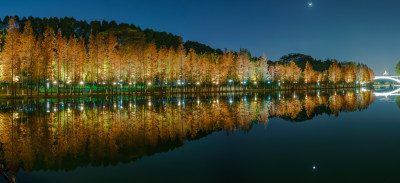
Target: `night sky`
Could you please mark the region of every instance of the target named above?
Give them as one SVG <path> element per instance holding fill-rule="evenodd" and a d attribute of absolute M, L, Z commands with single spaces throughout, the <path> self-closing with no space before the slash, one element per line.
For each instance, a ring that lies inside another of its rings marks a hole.
<path fill-rule="evenodd" d="M 237 50 L 241 48 L 248 48 L 254 56 L 261 56 L 264 52 L 269 60 L 278 60 L 280 56 L 290 53 L 304 53 L 319 59 L 334 58 L 343 61 L 354 61 L 364 63 L 373 68 L 378 76 L 386 69 L 392 74 L 396 63 L 400 60 L 400 0 L 312 0 L 278 0 L 272 1 L 264 0 L 256 1 L 248 0 L 244 1 L 228 0 L 170 0 L 166 1 L 156 0 L 141 1 L 103 0 L 89 1 L 79 0 L 72 0 L 61 2 L 52 0 L 38 1 L 19 0 L 17 1 L 1 1 L 0 14 L 2 18 L 7 15 L 50 17 L 58 17 L 71 16 L 79 20 L 114 20 L 118 22 L 132 23 L 143 28 L 149 28 L 159 31 L 171 32 L 183 36 L 184 40 L 191 40 L 201 42 L 216 48 Z M 313 2 L 313 6 L 308 6 L 309 2 Z"/>

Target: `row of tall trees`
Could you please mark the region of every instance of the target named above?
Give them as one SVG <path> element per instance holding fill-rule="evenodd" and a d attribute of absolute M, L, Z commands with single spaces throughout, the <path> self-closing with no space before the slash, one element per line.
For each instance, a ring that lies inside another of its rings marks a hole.
<path fill-rule="evenodd" d="M 24 27 L 27 22 L 29 21 L 36 36 L 43 34 L 48 26 L 53 29 L 62 31 L 63 35 L 68 38 L 72 36 L 83 38 L 87 42 L 89 38 L 90 34 L 97 34 L 103 32 L 113 32 L 118 37 L 120 42 L 134 41 L 149 42 L 154 41 L 158 48 L 162 46 L 178 48 L 181 45 L 180 36 L 165 32 L 161 32 L 150 29 L 143 29 L 136 25 L 124 23 L 118 23 L 115 21 L 109 21 L 105 20 L 99 21 L 95 20 L 88 22 L 84 20 L 77 20 L 72 17 L 51 17 L 47 18 L 33 17 L 5 16 L 2 20 L 0 16 L 0 36 L 1 34 L 1 30 L 5 29 L 9 24 L 10 19 L 13 19 L 19 27 Z M 216 53 L 220 54 L 223 52 L 219 49 L 214 49 L 206 45 L 193 41 L 187 41 L 183 42 L 185 49 L 188 51 L 191 47 L 198 53 Z"/>
<path fill-rule="evenodd" d="M 347 85 L 347 87 L 351 85 L 373 83 L 374 76 L 374 72 L 370 68 L 365 65 L 361 64 L 349 63 L 345 63 L 341 64 L 334 60 L 327 70 L 322 71 L 316 71 L 310 63 L 311 62 L 306 62 L 304 70 L 297 66 L 294 61 L 290 61 L 289 64 L 281 64 L 277 62 L 273 65 L 269 66 L 269 73 L 273 81 L 278 82 L 284 84 L 288 84 L 292 87 L 299 83 L 303 83 L 307 88 L 313 85 L 316 86 L 325 85 L 325 87 L 334 87 L 336 88 L 338 84 Z"/>
<path fill-rule="evenodd" d="M 32 96 L 34 90 L 38 95 L 42 87 L 45 94 L 56 89 L 57 93 L 71 94 L 75 92 L 127 92 L 140 91 L 144 92 L 153 91 L 181 91 L 192 92 L 218 90 L 225 90 L 267 87 L 283 87 L 293 89 L 300 86 L 310 86 L 322 83 L 326 85 L 332 83 L 335 87 L 339 83 L 353 84 L 360 83 L 371 83 L 373 79 L 373 73 L 371 69 L 364 65 L 349 63 L 340 65 L 335 59 L 327 71 L 315 71 L 308 61 L 303 71 L 293 60 L 288 63 L 276 62 L 269 65 L 267 60 L 264 56 L 253 60 L 247 50 L 242 50 L 238 52 L 226 51 L 222 54 L 210 53 L 198 53 L 192 48 L 187 52 L 181 41 L 179 48 L 162 46 L 158 48 L 155 42 L 121 41 L 121 37 L 117 37 L 113 32 L 104 32 L 90 35 L 86 43 L 85 38 L 73 36 L 67 37 L 60 30 L 56 31 L 47 26 L 44 33 L 36 36 L 30 22 L 26 22 L 23 28 L 19 27 L 11 17 L 6 33 L 0 59 L 1 69 L 0 81 L 6 82 L 11 89 L 11 95 L 16 95 L 17 88 L 21 85 L 25 88 L 29 88 Z"/>

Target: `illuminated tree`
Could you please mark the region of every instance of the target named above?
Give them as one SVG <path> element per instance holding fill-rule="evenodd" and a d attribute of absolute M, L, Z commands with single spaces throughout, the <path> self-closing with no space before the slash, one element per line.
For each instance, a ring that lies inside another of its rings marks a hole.
<path fill-rule="evenodd" d="M 355 82 L 356 78 L 356 67 L 354 65 L 350 64 L 346 64 L 345 67 L 345 81 L 348 85 Z"/>
<path fill-rule="evenodd" d="M 315 72 L 312 67 L 310 63 L 307 61 L 305 66 L 304 73 L 304 81 L 307 86 L 308 89 L 308 85 L 312 83 L 313 82 L 314 82 L 313 78 L 315 74 Z"/>
<path fill-rule="evenodd" d="M 40 52 L 41 58 L 41 69 L 43 74 L 42 77 L 44 79 L 47 86 L 45 88 L 45 95 L 47 95 L 48 87 L 51 83 L 50 82 L 53 78 L 53 68 L 54 50 L 55 44 L 54 46 L 55 41 L 55 37 L 54 32 L 50 27 L 45 27 L 45 31 L 43 34 L 43 40 L 41 44 L 41 54 Z"/>
<path fill-rule="evenodd" d="M 57 63 L 56 64 L 56 70 L 57 82 L 56 80 L 57 88 L 57 95 L 61 94 L 60 93 L 59 90 L 61 79 L 62 68 L 65 67 L 65 60 L 68 58 L 66 58 L 68 46 L 66 38 L 62 35 L 61 31 L 58 31 L 56 38 L 55 45 L 56 54 L 55 55 Z"/>
<path fill-rule="evenodd" d="M 155 42 L 151 42 L 147 44 L 146 43 L 144 50 L 144 62 L 145 68 L 144 66 L 145 74 L 145 84 L 146 86 L 150 86 L 154 84 L 155 79 L 154 79 L 157 74 L 157 56 L 158 56 L 156 47 Z"/>
<path fill-rule="evenodd" d="M 101 81 L 102 78 L 103 80 L 102 74 L 104 63 L 106 50 L 105 49 L 104 36 L 101 34 L 95 34 L 97 35 L 90 34 L 89 38 L 88 49 L 88 54 L 91 66 L 91 68 L 95 70 L 91 72 L 95 72 L 96 76 L 95 78 L 97 86 L 98 85 L 100 85 Z M 97 93 L 99 93 L 99 89 L 97 87 Z"/>
<path fill-rule="evenodd" d="M 236 60 L 236 64 L 235 66 L 237 71 L 237 75 L 240 82 L 241 82 L 243 87 L 246 85 L 246 81 L 249 79 L 248 76 L 250 61 L 248 56 L 246 52 L 244 52 L 239 54 Z"/>
<path fill-rule="evenodd" d="M 265 83 L 270 80 L 272 79 L 272 77 L 270 73 L 268 62 L 268 60 L 264 57 L 266 56 L 264 56 L 260 58 L 259 63 L 259 70 L 262 80 L 264 84 L 264 90 L 265 88 Z"/>
<path fill-rule="evenodd" d="M 22 66 L 21 66 L 27 77 L 28 82 L 26 83 L 30 83 L 32 80 L 31 76 L 32 77 L 34 70 L 32 69 L 34 63 L 37 59 L 38 55 L 37 56 L 36 42 L 36 38 L 33 31 L 30 21 L 27 21 L 24 26 L 24 30 L 21 36 L 21 56 L 23 60 Z"/>
<path fill-rule="evenodd" d="M 11 95 L 15 97 L 16 93 L 14 86 L 14 81 L 18 81 L 18 78 L 14 77 L 21 71 L 21 60 L 20 55 L 21 57 L 21 52 L 20 43 L 21 39 L 19 30 L 13 17 L 12 16 L 9 20 L 9 24 L 7 28 L 6 29 L 7 34 L 6 34 L 4 42 L 4 45 L 1 63 L 2 69 L 2 81 L 6 81 L 11 83 Z"/>
<path fill-rule="evenodd" d="M 298 83 L 299 80 L 301 75 L 301 70 L 296 64 L 294 61 L 290 61 L 290 62 L 286 69 L 286 74 L 287 78 L 286 76 L 287 81 L 289 81 L 293 86 L 292 86 L 294 90 L 294 88 L 295 83 Z"/>
<path fill-rule="evenodd" d="M 339 66 L 337 61 L 335 59 L 333 63 L 329 68 L 329 77 L 330 81 L 334 83 L 335 84 L 335 88 L 337 87 L 337 83 L 341 81 L 342 81 L 343 76 L 342 73 L 342 68 Z"/>

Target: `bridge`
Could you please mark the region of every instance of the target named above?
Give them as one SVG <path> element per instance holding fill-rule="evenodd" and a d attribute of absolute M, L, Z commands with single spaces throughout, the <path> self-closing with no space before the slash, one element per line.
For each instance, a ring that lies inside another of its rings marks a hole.
<path fill-rule="evenodd" d="M 388 76 L 386 70 L 383 76 L 376 76 L 375 75 L 374 80 L 388 80 L 396 82 L 400 84 L 400 76 Z M 394 91 L 378 93 L 376 92 L 374 93 L 376 97 L 377 96 L 387 96 L 400 95 L 400 88 L 399 88 L 395 90 Z"/>
<path fill-rule="evenodd" d="M 389 80 L 394 81 L 400 84 L 400 76 L 375 76 L 374 80 Z"/>

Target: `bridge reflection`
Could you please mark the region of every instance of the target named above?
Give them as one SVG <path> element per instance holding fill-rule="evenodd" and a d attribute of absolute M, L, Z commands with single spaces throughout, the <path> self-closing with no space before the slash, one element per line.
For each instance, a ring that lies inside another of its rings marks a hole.
<path fill-rule="evenodd" d="M 397 89 L 390 91 L 378 91 L 374 93 L 376 97 L 377 96 L 387 96 L 385 97 L 390 96 L 400 96 L 400 88 L 397 88 Z"/>

